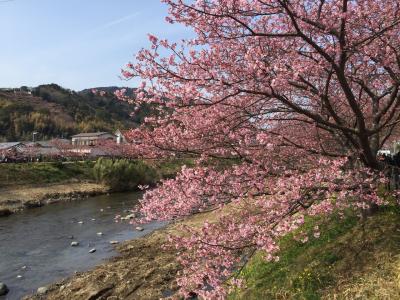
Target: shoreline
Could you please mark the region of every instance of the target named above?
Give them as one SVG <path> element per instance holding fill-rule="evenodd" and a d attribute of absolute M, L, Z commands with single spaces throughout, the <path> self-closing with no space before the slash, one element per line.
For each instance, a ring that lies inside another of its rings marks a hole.
<path fill-rule="evenodd" d="M 95 196 L 109 193 L 110 191 L 107 186 L 91 182 L 65 182 L 63 183 L 33 185 L 26 185 L 6 187 L 0 189 L 0 217 L 5 217 L 26 209 L 35 208 L 55 203 L 73 201 Z"/>
<path fill-rule="evenodd" d="M 28 295 L 21 298 L 27 300 L 52 299 L 106 299 L 110 296 L 110 299 L 158 299 L 172 296 L 178 289 L 176 281 L 177 274 L 181 268 L 177 260 L 179 254 L 176 248 L 166 250 L 163 246 L 167 240 L 169 234 L 175 234 L 180 232 L 179 225 L 184 224 L 198 226 L 207 218 L 212 217 L 214 212 L 197 214 L 167 225 L 163 228 L 157 229 L 142 237 L 120 243 L 114 247 L 117 253 L 99 264 L 87 270 L 73 274 L 63 279 L 50 282 L 42 288 L 45 292 Z M 68 183 L 34 186 L 22 186 L 18 188 L 28 195 L 23 201 L 18 201 L 19 206 L 11 207 L 17 212 L 27 208 L 40 206 L 63 201 L 70 201 L 82 199 L 86 197 L 109 192 L 104 186 L 86 182 L 76 183 Z M 9 197 L 2 193 L 5 189 L 0 189 L 0 211 Z M 9 193 L 17 191 L 17 187 L 8 189 Z M 42 193 L 32 193 L 32 190 L 40 189 Z"/>
<path fill-rule="evenodd" d="M 176 275 L 180 268 L 176 260 L 178 254 L 175 249 L 170 249 L 166 250 L 162 246 L 166 240 L 168 234 L 173 229 L 174 225 L 168 225 L 165 227 L 154 231 L 143 237 L 122 243 L 116 247 L 118 254 L 99 265 L 87 271 L 77 273 L 67 278 L 46 286 L 46 292 L 43 294 L 34 294 L 23 297 L 24 300 L 59 299 L 139 299 L 144 300 L 149 299 L 158 299 L 173 295 L 178 289 L 175 280 Z"/>
<path fill-rule="evenodd" d="M 115 247 L 117 255 L 108 259 L 91 269 L 84 271 L 47 285 L 45 294 L 27 295 L 21 299 L 28 300 L 49 300 L 72 299 L 77 300 L 98 299 L 151 300 L 171 297 L 179 290 L 176 281 L 177 274 L 182 269 L 177 260 L 180 252 L 173 247 L 168 249 L 163 247 L 169 235 L 182 233 L 180 226 L 184 224 L 191 226 L 198 227 L 206 220 L 215 218 L 216 211 L 196 214 L 169 224 L 142 237 L 121 243 Z"/>

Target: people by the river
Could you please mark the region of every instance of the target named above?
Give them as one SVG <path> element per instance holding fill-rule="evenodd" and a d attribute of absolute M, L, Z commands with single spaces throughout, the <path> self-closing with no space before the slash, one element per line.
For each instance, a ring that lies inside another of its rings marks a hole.
<path fill-rule="evenodd" d="M 386 153 L 378 153 L 377 158 L 380 161 L 385 165 L 385 172 L 390 179 L 390 185 L 389 183 L 390 188 L 396 189 L 400 187 L 400 152 L 398 152 L 393 155 Z"/>

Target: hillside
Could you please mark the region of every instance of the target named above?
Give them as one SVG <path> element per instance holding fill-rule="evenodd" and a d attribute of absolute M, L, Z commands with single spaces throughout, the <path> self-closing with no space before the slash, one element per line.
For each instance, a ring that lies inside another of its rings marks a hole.
<path fill-rule="evenodd" d="M 135 109 L 135 104 L 129 104 L 119 101 L 113 94 L 119 87 L 103 87 L 95 89 L 107 92 L 103 96 L 92 94 L 92 88 L 78 92 L 62 88 L 54 83 L 49 85 L 41 85 L 32 89 L 30 93 L 25 87 L 17 92 L 0 90 L 0 141 L 30 140 L 34 131 L 39 133 L 39 139 L 46 139 L 56 137 L 68 137 L 79 132 L 102 131 L 113 131 L 117 129 L 124 129 L 134 127 L 141 123 L 146 115 L 152 110 L 147 106 L 142 106 L 135 112 L 135 116 L 131 117 L 130 113 Z M 127 89 L 128 94 L 134 98 L 135 89 Z"/>
<path fill-rule="evenodd" d="M 400 293 L 399 269 L 400 265 L 400 230 L 399 226 L 400 214 L 397 206 L 389 206 L 382 208 L 378 213 L 360 221 L 357 217 L 351 214 L 345 217 L 336 215 L 326 219 L 321 228 L 321 234 L 320 238 L 311 237 L 307 244 L 294 240 L 292 235 L 283 238 L 280 244 L 279 262 L 267 262 L 263 257 L 263 253 L 258 252 L 240 272 L 239 277 L 246 280 L 247 284 L 245 288 L 236 290 L 230 295 L 229 300 L 277 299 L 399 299 Z M 315 220 L 310 219 L 304 227 L 313 228 Z"/>

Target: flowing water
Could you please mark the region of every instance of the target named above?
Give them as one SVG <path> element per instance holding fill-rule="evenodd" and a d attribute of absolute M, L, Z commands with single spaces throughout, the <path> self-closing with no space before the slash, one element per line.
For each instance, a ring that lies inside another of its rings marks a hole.
<path fill-rule="evenodd" d="M 138 193 L 125 193 L 121 194 L 104 195 L 72 202 L 54 204 L 39 208 L 29 210 L 6 217 L 0 218 L 0 282 L 6 283 L 10 290 L 7 296 L 0 296 L 1 300 L 19 299 L 25 295 L 36 292 L 37 288 L 51 283 L 72 274 L 77 271 L 84 271 L 98 264 L 103 260 L 117 254 L 109 241 L 122 241 L 139 237 L 161 226 L 161 224 L 154 223 L 143 226 L 144 231 L 138 232 L 126 220 L 122 223 L 115 223 L 114 218 L 116 214 L 128 214 L 127 210 L 132 208 L 142 194 Z M 71 247 L 72 240 L 79 242 L 79 247 Z M 95 248 L 96 252 L 89 254 L 89 250 Z M 103 235 L 98 235 L 99 231 Z"/>

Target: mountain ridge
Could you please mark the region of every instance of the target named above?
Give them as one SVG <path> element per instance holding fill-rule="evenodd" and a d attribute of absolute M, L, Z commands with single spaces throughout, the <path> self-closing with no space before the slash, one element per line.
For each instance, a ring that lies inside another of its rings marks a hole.
<path fill-rule="evenodd" d="M 151 113 L 151 107 L 145 104 L 140 105 L 127 103 L 119 100 L 113 93 L 117 90 L 123 88 L 127 90 L 127 95 L 135 99 L 135 88 L 111 86 L 107 87 L 98 87 L 76 91 L 64 88 L 56 84 L 44 84 L 33 88 L 23 87 L 15 89 L 0 89 L 0 141 L 7 141 L 30 140 L 34 131 L 38 133 L 38 138 L 42 139 L 59 138 L 67 138 L 74 134 L 81 132 L 100 131 L 113 131 L 117 129 L 126 129 L 135 127 L 142 123 L 145 116 Z M 91 91 L 95 90 L 106 92 L 102 95 Z"/>

